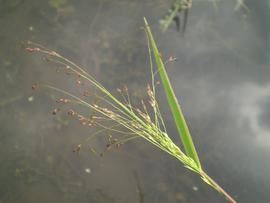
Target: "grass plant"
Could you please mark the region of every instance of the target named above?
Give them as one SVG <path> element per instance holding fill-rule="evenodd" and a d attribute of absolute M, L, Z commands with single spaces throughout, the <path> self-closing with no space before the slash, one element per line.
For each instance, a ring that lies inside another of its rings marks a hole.
<path fill-rule="evenodd" d="M 152 80 L 146 89 L 148 97 L 147 103 L 150 105 L 146 105 L 146 101 L 141 100 L 141 108 L 134 107 L 131 102 L 127 87 L 117 90 L 122 96 L 121 100 L 116 97 L 83 68 L 77 65 L 68 59 L 56 52 L 33 42 L 29 42 L 29 47 L 25 49 L 30 52 L 37 52 L 45 56 L 46 61 L 56 63 L 59 68 L 60 65 L 65 73 L 72 76 L 77 80 L 79 84 L 86 82 L 90 84 L 95 89 L 95 93 L 90 95 L 95 97 L 99 102 L 90 102 L 85 98 L 86 94 L 78 95 L 73 94 L 66 90 L 48 85 L 36 84 L 31 88 L 35 89 L 42 86 L 61 93 L 67 97 L 66 99 L 62 98 L 56 101 L 62 104 L 74 103 L 85 107 L 95 113 L 90 116 L 86 116 L 77 112 L 72 109 L 67 110 L 68 114 L 78 119 L 82 125 L 92 126 L 94 125 L 102 128 L 87 139 L 89 140 L 104 131 L 108 131 L 116 132 L 123 135 L 121 139 L 110 139 L 107 148 L 114 146 L 117 148 L 123 143 L 132 139 L 140 137 L 179 160 L 185 167 L 200 175 L 203 181 L 208 184 L 224 196 L 230 203 L 237 202 L 211 178 L 203 170 L 196 150 L 189 132 L 188 126 L 169 80 L 163 61 L 159 52 L 147 21 L 144 19 L 145 25 L 144 29 L 147 35 L 150 60 L 150 67 Z M 158 73 L 163 87 L 164 88 L 170 108 L 184 148 L 183 150 L 173 142 L 167 133 L 165 123 L 162 117 L 158 103 L 156 99 L 155 77 Z M 74 151 L 78 151 L 82 146 L 80 143 Z M 154 69 L 152 60 L 155 61 L 157 68 Z M 60 109 L 55 109 L 53 113 L 57 113 Z M 108 121 L 113 122 L 113 125 L 108 125 Z"/>

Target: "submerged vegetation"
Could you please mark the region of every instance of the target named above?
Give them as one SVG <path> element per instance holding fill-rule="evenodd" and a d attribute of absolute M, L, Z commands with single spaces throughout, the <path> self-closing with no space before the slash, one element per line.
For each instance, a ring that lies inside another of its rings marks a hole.
<path fill-rule="evenodd" d="M 77 95 L 72 93 L 68 90 L 61 89 L 50 85 L 42 84 L 36 84 L 31 87 L 35 90 L 41 87 L 45 87 L 63 94 L 68 98 L 63 98 L 57 99 L 57 103 L 62 105 L 69 104 L 77 104 L 86 107 L 87 110 L 90 110 L 91 116 L 80 113 L 73 109 L 67 109 L 67 114 L 79 120 L 82 125 L 91 126 L 102 128 L 90 136 L 87 141 L 105 131 L 115 132 L 122 135 L 119 139 L 109 137 L 109 141 L 106 147 L 106 151 L 112 147 L 119 148 L 124 143 L 135 138 L 142 138 L 179 160 L 187 168 L 200 175 L 203 181 L 208 184 L 220 193 L 230 202 L 237 202 L 227 193 L 209 176 L 204 171 L 202 167 L 196 150 L 191 137 L 188 127 L 169 80 L 164 63 L 158 50 L 149 26 L 145 18 L 145 25 L 144 30 L 147 34 L 149 55 L 150 59 L 151 82 L 146 89 L 148 97 L 147 101 L 141 100 L 141 108 L 138 108 L 133 105 L 128 90 L 126 86 L 117 89 L 122 98 L 122 101 L 116 97 L 83 68 L 77 65 L 68 59 L 56 52 L 33 42 L 29 42 L 29 47 L 25 49 L 29 52 L 36 52 L 45 55 L 45 60 L 56 64 L 62 68 L 61 71 L 75 78 L 77 85 L 84 86 L 85 90 Z M 176 126 L 180 136 L 184 149 L 182 149 L 173 142 L 167 133 L 166 126 L 160 111 L 159 105 L 156 99 L 156 89 L 155 91 L 156 81 L 155 79 L 158 74 L 166 94 L 168 103 L 175 121 Z M 78 153 L 84 144 L 79 144 L 72 150 Z M 52 113 L 57 114 L 61 108 L 55 108 Z M 154 70 L 153 61 L 154 58 L 157 68 Z M 85 84 L 89 85 L 88 90 Z M 110 122 L 114 122 L 113 126 Z"/>
<path fill-rule="evenodd" d="M 193 0 L 175 0 L 171 6 L 167 13 L 160 21 L 160 25 L 163 32 L 165 32 L 172 23 L 175 22 L 177 29 L 177 30 L 183 32 L 181 33 L 185 33 L 186 28 L 187 24 L 189 10 L 191 9 Z M 249 11 L 249 9 L 246 5 L 244 1 L 245 0 L 236 0 L 236 4 L 234 10 L 238 10 L 241 8 L 245 10 L 245 11 Z M 211 1 L 215 9 L 219 8 L 218 7 L 217 1 L 218 3 L 220 1 L 218 0 L 208 0 L 210 3 Z M 184 13 L 183 18 L 183 23 L 181 20 L 180 15 L 182 12 Z"/>
<path fill-rule="evenodd" d="M 188 11 L 191 8 L 192 4 L 192 0 L 176 0 L 172 5 L 168 12 L 160 21 L 160 23 L 162 31 L 166 31 L 172 22 L 175 21 L 177 28 L 178 31 L 180 31 L 181 22 L 180 19 L 179 15 L 183 10 L 184 14 L 183 26 L 182 30 L 184 34 L 186 26 L 187 23 Z"/>

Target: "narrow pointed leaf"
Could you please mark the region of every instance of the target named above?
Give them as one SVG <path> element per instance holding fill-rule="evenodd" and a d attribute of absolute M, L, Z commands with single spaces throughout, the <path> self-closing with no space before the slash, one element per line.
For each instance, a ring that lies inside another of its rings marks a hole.
<path fill-rule="evenodd" d="M 153 37 L 149 26 L 146 19 L 144 18 L 147 33 L 150 40 L 151 45 L 153 53 L 154 53 L 155 60 L 161 80 L 164 89 L 166 94 L 167 100 L 169 104 L 172 114 L 174 118 L 177 129 L 180 135 L 180 138 L 183 144 L 185 151 L 186 155 L 193 159 L 199 168 L 201 169 L 201 165 L 194 145 L 185 119 L 179 104 L 173 90 L 168 77 L 164 64 Z"/>

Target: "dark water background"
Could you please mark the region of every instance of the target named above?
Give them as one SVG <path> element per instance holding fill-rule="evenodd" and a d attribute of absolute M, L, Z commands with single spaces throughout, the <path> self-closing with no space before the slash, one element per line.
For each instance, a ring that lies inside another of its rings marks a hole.
<path fill-rule="evenodd" d="M 183 168 L 179 162 L 140 139 L 125 144 L 121 150 L 113 150 L 101 157 L 90 152 L 89 148 L 82 148 L 80 154 L 72 153 L 73 144 L 83 143 L 95 129 L 83 127 L 76 121 L 61 113 L 55 116 L 50 115 L 56 105 L 51 96 L 56 94 L 44 90 L 33 93 L 31 87 L 33 83 L 44 82 L 76 91 L 76 84 L 64 75 L 48 68 L 40 57 L 31 55 L 25 52 L 23 43 L 30 39 L 60 52 L 77 63 L 82 65 L 107 87 L 114 90 L 123 84 L 127 85 L 135 100 L 145 96 L 145 87 L 149 78 L 149 66 L 145 36 L 140 28 L 143 24 L 143 15 L 148 18 L 164 58 L 172 55 L 178 58 L 177 62 L 170 64 L 167 69 L 176 93 L 180 100 L 188 122 L 203 165 L 212 177 L 240 202 L 251 203 L 256 202 L 265 203 L 270 202 L 269 190 L 270 186 L 270 127 L 270 79 L 269 60 L 270 56 L 269 9 L 269 0 L 245 1 L 251 12 L 233 10 L 237 1 L 221 1 L 214 7 L 211 1 L 195 1 L 189 16 L 187 30 L 184 37 L 172 25 L 166 33 L 161 33 L 157 21 L 165 14 L 171 3 L 164 0 L 129 1 L 125 0 L 86 0 L 76 1 L 53 0 L 0 0 L 0 175 L 0 202 L 44 203 L 77 202 L 162 202 L 226 202 L 222 197 L 206 185 L 195 175 Z M 173 139 L 178 141 L 177 134 L 161 91 L 159 90 L 169 132 Z M 106 142 L 104 137 L 89 143 L 100 152 L 104 149 Z"/>

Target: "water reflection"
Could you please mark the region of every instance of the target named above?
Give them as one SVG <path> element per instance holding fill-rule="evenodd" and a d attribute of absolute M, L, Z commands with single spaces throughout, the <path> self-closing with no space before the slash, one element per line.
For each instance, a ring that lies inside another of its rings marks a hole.
<path fill-rule="evenodd" d="M 269 108 L 268 108 L 270 92 L 269 88 L 269 84 L 261 86 L 255 84 L 249 83 L 236 88 L 235 89 L 232 94 L 232 98 L 234 98 L 235 104 L 235 108 L 238 110 L 235 113 L 237 120 L 236 120 L 241 127 L 246 125 L 250 127 L 250 132 L 253 136 L 252 137 L 256 140 L 255 144 L 263 145 L 265 147 L 269 146 L 269 141 L 270 137 L 268 125 L 266 125 L 267 119 L 268 121 Z M 241 95 L 241 97 L 238 96 Z"/>
<path fill-rule="evenodd" d="M 1 122 L 0 147 L 0 200 L 4 202 L 189 202 L 226 202 L 221 197 L 201 182 L 198 177 L 187 171 L 176 161 L 139 139 L 129 143 L 120 150 L 107 153 L 102 158 L 92 153 L 89 148 L 81 146 L 80 153 L 74 153 L 73 148 L 84 142 L 95 129 L 82 127 L 64 114 L 50 115 L 55 106 L 55 93 L 44 91 L 33 93 L 30 86 L 37 82 L 45 82 L 76 91 L 76 85 L 64 76 L 47 67 L 40 58 L 30 56 L 23 51 L 22 41 L 30 40 L 39 42 L 59 51 L 76 62 L 84 66 L 108 87 L 112 89 L 127 84 L 134 97 L 134 102 L 145 95 L 144 90 L 148 76 L 148 61 L 145 37 L 140 28 L 142 24 L 142 16 L 148 16 L 164 58 L 172 55 L 178 58 L 176 62 L 168 64 L 167 68 L 188 119 L 195 142 L 201 155 L 203 164 L 209 173 L 241 202 L 269 202 L 268 188 L 270 184 L 268 176 L 269 163 L 269 68 L 267 62 L 267 38 L 270 29 L 263 19 L 267 19 L 267 7 L 262 3 L 246 2 L 252 11 L 248 14 L 234 11 L 234 2 L 220 2 L 218 12 L 207 3 L 195 3 L 190 13 L 185 38 L 181 37 L 173 26 L 164 35 L 159 31 L 157 22 L 169 5 L 161 1 L 83 1 L 79 2 L 63 1 L 58 4 L 53 1 L 9 1 L 1 0 L 0 5 L 0 40 L 1 72 L 0 89 L 2 97 L 0 103 Z M 105 146 L 104 137 L 89 143 L 101 153 Z M 167 125 L 171 135 L 177 142 L 178 138 L 171 118 L 168 113 Z M 166 105 L 160 88 L 162 107 Z M 162 112 L 168 112 L 165 106 Z"/>

